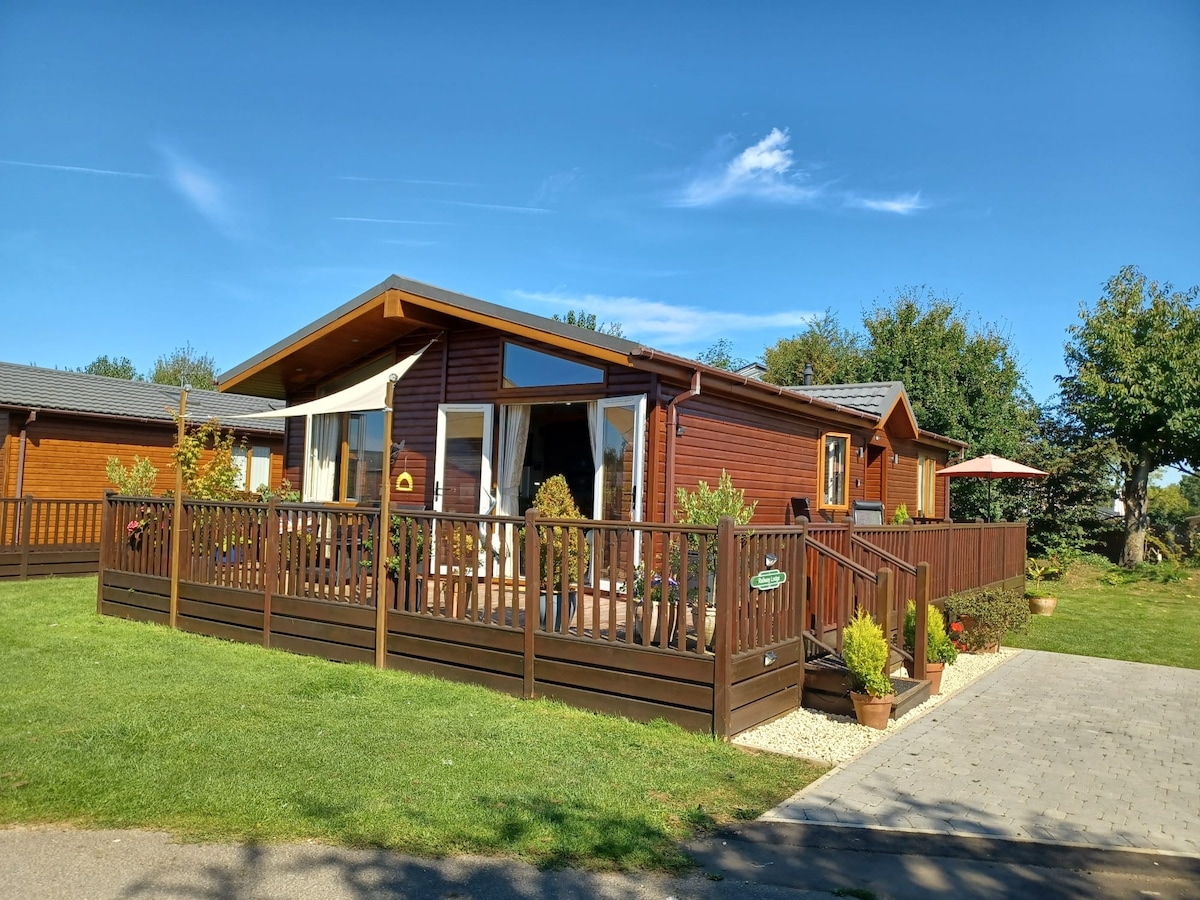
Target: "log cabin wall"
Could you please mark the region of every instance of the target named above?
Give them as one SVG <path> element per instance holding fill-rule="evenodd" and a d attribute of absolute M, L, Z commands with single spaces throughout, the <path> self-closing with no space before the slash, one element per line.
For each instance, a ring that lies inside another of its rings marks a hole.
<path fill-rule="evenodd" d="M 127 467 L 136 456 L 148 459 L 158 471 L 156 488 L 159 493 L 172 488 L 174 466 L 171 456 L 176 434 L 173 424 L 128 422 L 39 411 L 37 420 L 28 426 L 22 492 L 43 499 L 65 498 L 98 499 L 113 487 L 106 474 L 107 458 L 115 455 Z M 13 496 L 16 492 L 18 437 L 10 435 L 6 443 L 5 461 L 0 466 L 0 496 Z M 247 446 L 269 446 L 272 452 L 271 465 L 272 483 L 277 485 L 283 474 L 282 442 L 280 436 L 247 435 Z"/>

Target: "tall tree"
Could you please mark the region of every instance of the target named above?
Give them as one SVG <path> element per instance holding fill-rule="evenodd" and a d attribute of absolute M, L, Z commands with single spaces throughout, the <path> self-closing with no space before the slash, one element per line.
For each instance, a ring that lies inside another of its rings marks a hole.
<path fill-rule="evenodd" d="M 849 330 L 842 328 L 835 314 L 827 309 L 822 315 L 812 320 L 803 331 L 790 338 L 781 339 L 763 352 L 767 370 L 763 380 L 778 385 L 802 385 L 806 363 L 813 366 L 815 384 L 849 383 L 857 380 L 862 347 L 859 337 Z"/>
<path fill-rule="evenodd" d="M 570 309 L 565 315 L 560 317 L 557 313 L 552 316 L 553 320 L 617 337 L 624 337 L 622 323 L 615 321 L 611 322 L 599 323 L 596 314 L 585 311 Z"/>
<path fill-rule="evenodd" d="M 213 356 L 201 353 L 188 343 L 170 353 L 159 356 L 149 377 L 150 382 L 180 386 L 186 383 L 195 389 L 216 390 L 216 364 Z"/>
<path fill-rule="evenodd" d="M 1196 305 L 1197 288 L 1175 293 L 1169 285 L 1150 281 L 1136 267 L 1126 266 L 1106 284 L 1104 294 L 1091 310 L 1081 304 L 1080 323 L 1070 328 L 1066 352 L 1067 375 L 1058 377 L 1064 404 L 1086 432 L 1113 440 L 1120 454 L 1126 537 L 1124 564 L 1134 566 L 1144 560 L 1149 477 L 1156 468 L 1169 465 L 1195 470 L 1200 464 L 1200 307 Z"/>
<path fill-rule="evenodd" d="M 719 339 L 708 348 L 697 355 L 697 361 L 713 367 L 728 370 L 734 370 L 739 369 L 747 365 L 749 361 L 744 358 L 733 355 L 733 345 L 731 340 L 723 337 Z"/>
<path fill-rule="evenodd" d="M 133 363 L 128 357 L 100 355 L 93 361 L 76 371 L 85 373 L 128 380 L 142 380 Z"/>

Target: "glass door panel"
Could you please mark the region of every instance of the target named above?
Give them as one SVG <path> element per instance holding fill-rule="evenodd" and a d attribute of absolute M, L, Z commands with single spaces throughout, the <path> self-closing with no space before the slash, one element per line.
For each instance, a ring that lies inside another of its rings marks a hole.
<path fill-rule="evenodd" d="M 642 520 L 641 497 L 645 426 L 645 396 L 604 399 L 597 403 L 597 425 L 595 439 L 598 443 L 595 508 L 594 514 L 597 519 L 632 522 Z M 631 546 L 621 546 L 614 555 L 605 540 L 592 557 L 599 567 L 598 576 L 605 581 L 630 582 L 640 551 L 640 541 L 634 540 Z"/>

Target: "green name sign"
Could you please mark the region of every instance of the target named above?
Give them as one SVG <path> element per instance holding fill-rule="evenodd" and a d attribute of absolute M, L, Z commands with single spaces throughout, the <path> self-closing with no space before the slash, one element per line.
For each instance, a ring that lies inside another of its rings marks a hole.
<path fill-rule="evenodd" d="M 769 590 L 777 588 L 787 582 L 787 573 L 782 571 L 772 569 L 761 571 L 750 578 L 750 586 L 755 589 L 762 590 Z"/>

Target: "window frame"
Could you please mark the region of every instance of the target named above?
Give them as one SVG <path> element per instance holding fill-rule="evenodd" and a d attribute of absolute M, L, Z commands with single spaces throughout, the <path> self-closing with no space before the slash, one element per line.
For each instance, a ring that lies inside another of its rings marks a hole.
<path fill-rule="evenodd" d="M 318 415 L 337 417 L 338 423 L 337 454 L 334 462 L 335 472 L 332 498 L 328 500 L 321 500 L 305 498 L 305 502 L 313 502 L 345 506 L 357 506 L 378 504 L 382 497 L 368 498 L 347 498 L 349 483 L 349 447 L 351 416 L 386 415 L 383 410 L 361 410 L 324 413 Z M 387 488 L 389 479 L 388 436 L 383 434 L 383 467 L 380 480 L 381 492 Z M 306 429 L 305 443 L 306 449 L 305 457 L 306 465 L 311 460 L 314 432 L 311 421 Z M 315 415 L 309 419 L 316 419 Z"/>
<path fill-rule="evenodd" d="M 919 455 L 917 459 L 918 469 L 917 476 L 917 515 L 923 518 L 937 518 L 937 500 L 936 481 L 937 461 L 935 457 L 923 455 Z"/>
<path fill-rule="evenodd" d="M 505 397 L 520 398 L 518 402 L 538 402 L 535 398 L 547 398 L 542 402 L 560 402 L 564 396 L 594 399 L 605 395 L 608 387 L 608 367 L 595 361 L 585 361 L 559 353 L 550 352 L 545 349 L 519 341 L 505 338 L 501 340 L 499 371 L 497 381 L 498 389 Z M 597 371 L 600 377 L 597 381 L 579 382 L 551 385 L 508 386 L 505 382 L 509 347 L 514 347 L 589 369 Z"/>
<path fill-rule="evenodd" d="M 850 506 L 849 474 L 851 442 L 850 433 L 834 432 L 823 432 L 820 438 L 818 458 L 818 509 L 848 511 Z M 830 439 L 839 439 L 843 445 L 842 500 L 841 504 L 828 502 L 826 490 L 827 471 Z"/>

